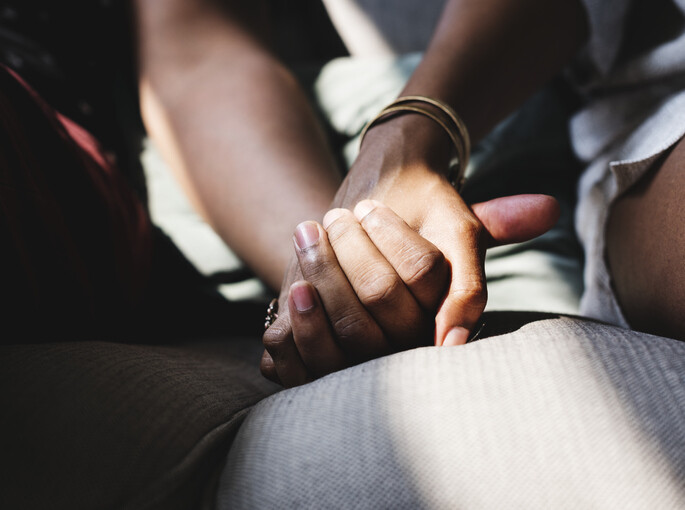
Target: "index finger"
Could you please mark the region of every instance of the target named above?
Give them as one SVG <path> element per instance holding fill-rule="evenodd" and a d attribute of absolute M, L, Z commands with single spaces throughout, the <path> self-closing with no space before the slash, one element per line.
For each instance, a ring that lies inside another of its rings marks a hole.
<path fill-rule="evenodd" d="M 486 246 L 488 237 L 483 226 L 467 208 L 462 209 L 456 204 L 440 213 L 440 217 L 428 222 L 434 224 L 439 222 L 441 234 L 434 236 L 436 246 L 443 252 L 450 265 L 451 273 L 449 288 L 438 310 L 436 317 L 435 345 L 458 345 L 466 343 L 471 331 L 476 327 L 487 301 L 487 293 L 484 264 Z"/>

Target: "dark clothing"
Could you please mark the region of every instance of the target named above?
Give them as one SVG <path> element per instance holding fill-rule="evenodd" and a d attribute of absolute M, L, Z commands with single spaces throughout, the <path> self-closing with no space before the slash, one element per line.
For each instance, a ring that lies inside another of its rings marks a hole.
<path fill-rule="evenodd" d="M 138 110 L 134 50 L 134 34 L 130 2 L 123 0 L 6 0 L 0 3 L 0 62 L 18 73 L 56 110 L 70 118 L 90 132 L 100 143 L 104 150 L 116 156 L 120 170 L 145 202 L 145 191 L 143 175 L 139 159 L 143 129 Z"/>
<path fill-rule="evenodd" d="M 15 323 L 11 331 L 17 331 L 24 338 L 35 338 L 44 335 L 64 335 L 74 340 L 85 335 L 106 338 L 142 301 L 147 286 L 151 256 L 151 225 L 149 217 L 141 202 L 124 179 L 115 163 L 87 131 L 50 107 L 13 71 L 0 66 L 0 244 L 0 269 L 3 301 L 3 323 Z"/>

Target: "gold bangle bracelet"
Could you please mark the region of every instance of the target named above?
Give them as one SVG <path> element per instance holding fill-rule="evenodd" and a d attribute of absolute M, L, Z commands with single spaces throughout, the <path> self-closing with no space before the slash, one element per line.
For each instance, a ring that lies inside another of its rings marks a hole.
<path fill-rule="evenodd" d="M 405 112 L 409 112 L 418 113 L 428 117 L 441 126 L 445 130 L 456 150 L 459 163 L 463 161 L 465 148 L 462 141 L 458 136 L 443 119 L 431 112 L 423 108 L 417 106 L 403 105 L 395 105 L 386 107 L 372 122 L 367 124 L 361 135 L 360 145 L 368 129 L 375 123 L 382 120 L 385 117 L 396 113 Z"/>
<path fill-rule="evenodd" d="M 447 105 L 437 100 L 422 96 L 403 96 L 384 108 L 364 126 L 360 135 L 360 148 L 369 129 L 389 115 L 404 112 L 418 113 L 430 118 L 445 130 L 453 144 L 457 155 L 457 165 L 451 164 L 449 179 L 458 191 L 462 186 L 470 155 L 470 138 L 464 124 L 454 111 Z M 407 105 L 412 102 L 430 104 L 444 114 L 444 118 L 429 110 L 418 105 Z"/>
<path fill-rule="evenodd" d="M 468 165 L 471 149 L 470 137 L 467 129 L 463 121 L 449 105 L 436 99 L 425 96 L 415 95 L 411 95 L 409 96 L 402 96 L 393 102 L 393 104 L 404 104 L 410 102 L 421 102 L 429 104 L 443 111 L 452 121 L 459 132 L 463 141 L 464 147 L 465 160 L 460 162 L 465 170 Z"/>

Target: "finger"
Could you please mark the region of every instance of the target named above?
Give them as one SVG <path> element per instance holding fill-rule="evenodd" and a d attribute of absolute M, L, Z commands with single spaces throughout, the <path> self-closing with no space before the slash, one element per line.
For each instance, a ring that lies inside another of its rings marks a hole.
<path fill-rule="evenodd" d="M 471 205 L 471 209 L 486 229 L 490 238 L 488 245 L 493 246 L 530 240 L 546 232 L 554 226 L 560 217 L 560 208 L 556 199 L 548 195 L 530 194 L 498 198 L 485 202 Z"/>
<path fill-rule="evenodd" d="M 398 348 L 405 348 L 416 344 L 418 335 L 426 333 L 426 321 L 421 307 L 392 266 L 375 246 L 351 211 L 344 209 L 333 209 L 324 216 L 329 241 L 342 269 L 363 306 L 367 309 L 394 346 Z"/>
<path fill-rule="evenodd" d="M 328 317 L 337 342 L 353 363 L 374 358 L 388 353 L 391 349 L 379 326 L 360 302 L 341 267 L 322 227 L 317 222 L 304 222 L 296 228 L 294 239 L 297 256 L 303 277 L 315 287 Z"/>
<path fill-rule="evenodd" d="M 435 340 L 437 345 L 459 345 L 465 343 L 484 309 L 487 297 L 483 264 L 485 248 L 502 244 L 525 241 L 543 233 L 555 224 L 559 216 L 559 206 L 554 198 L 543 195 L 519 195 L 500 198 L 471 206 L 475 218 L 468 218 L 460 199 L 450 202 L 451 206 L 445 226 L 456 225 L 443 231 L 458 234 L 457 238 L 445 238 L 436 243 L 451 264 L 452 274 L 449 291 L 436 316 L 436 329 Z"/>
<path fill-rule="evenodd" d="M 446 257 L 450 260 L 452 269 L 451 279 L 448 291 L 436 314 L 436 326 L 435 333 L 436 345 L 454 346 L 466 343 L 484 310 L 487 300 L 487 292 L 484 269 L 481 262 L 484 258 L 484 251 L 478 241 L 466 235 L 459 241 L 461 245 L 446 248 Z"/>
<path fill-rule="evenodd" d="M 415 231 L 401 218 L 385 205 L 375 200 L 363 200 L 354 208 L 354 214 L 373 243 L 394 269 L 421 306 L 426 310 L 436 310 L 448 286 L 449 267 L 442 252 L 438 248 Z"/>
<path fill-rule="evenodd" d="M 263 376 L 268 379 L 278 384 L 282 384 L 278 376 L 274 362 L 269 353 L 264 349 L 260 363 L 260 370 Z"/>
<path fill-rule="evenodd" d="M 488 235 L 480 222 L 452 188 L 435 189 L 437 207 L 428 210 L 419 233 L 432 241 L 443 254 L 450 265 L 451 270 L 449 287 L 435 317 L 435 345 L 458 345 L 466 342 L 472 329 L 476 326 L 485 307 L 487 299 L 484 268 L 484 259 Z"/>
<path fill-rule="evenodd" d="M 336 344 L 324 309 L 317 293 L 311 283 L 304 281 L 294 282 L 290 289 L 289 300 L 291 325 L 295 344 L 302 360 L 310 373 L 315 379 L 341 369 L 347 365 L 346 357 L 340 347 Z"/>
<path fill-rule="evenodd" d="M 283 386 L 288 387 L 297 386 L 306 383 L 310 379 L 309 375 L 296 347 L 289 322 L 288 314 L 281 312 L 276 320 L 265 332 L 263 336 L 263 344 L 266 350 L 271 357 L 279 380 Z"/>

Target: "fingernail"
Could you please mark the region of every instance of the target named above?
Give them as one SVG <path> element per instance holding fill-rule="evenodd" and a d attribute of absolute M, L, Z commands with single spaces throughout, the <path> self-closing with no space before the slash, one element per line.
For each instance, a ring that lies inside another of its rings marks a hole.
<path fill-rule="evenodd" d="M 319 230 L 317 224 L 311 221 L 300 223 L 296 228 L 295 233 L 295 240 L 297 245 L 300 250 L 306 249 L 317 243 L 319 239 Z"/>
<path fill-rule="evenodd" d="M 380 203 L 374 200 L 363 200 L 356 205 L 354 209 L 354 213 L 357 219 L 360 221 L 378 206 Z"/>
<path fill-rule="evenodd" d="M 296 282 L 291 286 L 290 291 L 295 307 L 298 312 L 305 312 L 314 308 L 316 302 L 313 295 L 312 288 L 305 282 Z"/>
<path fill-rule="evenodd" d="M 446 335 L 442 345 L 448 347 L 453 346 L 462 345 L 466 343 L 469 337 L 470 332 L 466 329 L 461 327 L 453 327 Z"/>
<path fill-rule="evenodd" d="M 345 210 L 338 208 L 330 210 L 326 213 L 323 219 L 322 226 L 326 229 L 336 220 L 342 216 L 343 216 Z"/>

